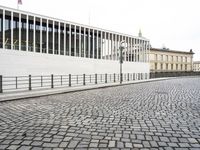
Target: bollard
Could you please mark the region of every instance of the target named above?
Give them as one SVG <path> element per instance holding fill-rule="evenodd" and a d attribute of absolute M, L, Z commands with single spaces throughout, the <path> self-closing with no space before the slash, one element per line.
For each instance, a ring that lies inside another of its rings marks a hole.
<path fill-rule="evenodd" d="M 85 85 L 85 74 L 83 74 L 83 85 Z"/>
<path fill-rule="evenodd" d="M 29 90 L 32 90 L 31 83 L 31 75 L 29 75 Z"/>
<path fill-rule="evenodd" d="M 107 74 L 105 74 L 105 83 L 107 83 Z"/>
<path fill-rule="evenodd" d="M 0 76 L 0 93 L 3 93 L 3 84 L 2 81 L 3 83 L 3 78 L 1 74 Z"/>
<path fill-rule="evenodd" d="M 97 74 L 95 74 L 95 84 L 97 84 Z"/>
<path fill-rule="evenodd" d="M 69 87 L 71 87 L 71 74 L 69 74 Z"/>
<path fill-rule="evenodd" d="M 53 85 L 54 81 L 53 74 L 51 74 L 51 88 L 54 88 L 54 83 Z"/>

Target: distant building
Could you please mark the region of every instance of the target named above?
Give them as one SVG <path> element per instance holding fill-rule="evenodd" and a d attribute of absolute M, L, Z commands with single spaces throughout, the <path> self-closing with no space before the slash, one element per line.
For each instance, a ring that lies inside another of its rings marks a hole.
<path fill-rule="evenodd" d="M 193 64 L 193 71 L 197 71 L 200 72 L 200 61 L 194 61 Z"/>
<path fill-rule="evenodd" d="M 157 48 L 150 48 L 150 72 L 177 72 L 184 71 L 182 72 L 188 71 L 192 71 L 193 55 L 194 54 L 192 50 L 191 50 L 188 52 L 183 51 L 171 50 L 165 48 L 161 49 Z"/>

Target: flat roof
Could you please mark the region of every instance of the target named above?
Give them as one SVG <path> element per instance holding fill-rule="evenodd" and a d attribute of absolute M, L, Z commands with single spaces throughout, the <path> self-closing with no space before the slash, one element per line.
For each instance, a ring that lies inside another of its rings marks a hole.
<path fill-rule="evenodd" d="M 154 48 L 150 48 L 150 52 L 151 50 L 156 51 L 164 52 L 175 53 L 188 54 L 196 54 L 192 51 L 188 51 L 190 52 L 185 51 L 173 50 L 168 49 Z"/>
<path fill-rule="evenodd" d="M 68 21 L 61 19 L 56 18 L 47 16 L 34 13 L 26 11 L 20 10 L 14 8 L 10 8 L 5 6 L 0 5 L 1 10 L 2 9 L 5 9 L 9 11 L 14 11 L 18 13 L 31 14 L 29 15 L 35 16 L 46 19 L 53 20 L 59 22 L 70 24 L 83 27 L 92 29 L 106 32 L 120 35 L 129 37 L 137 39 L 149 41 L 150 40 L 144 37 L 135 36 L 131 35 L 118 32 L 113 31 L 100 28 L 87 25 L 82 24 L 69 21 Z"/>

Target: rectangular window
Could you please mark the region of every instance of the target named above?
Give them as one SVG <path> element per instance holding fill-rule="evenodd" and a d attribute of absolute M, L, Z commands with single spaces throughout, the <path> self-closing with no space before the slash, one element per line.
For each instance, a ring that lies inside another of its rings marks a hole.
<path fill-rule="evenodd" d="M 73 25 L 71 25 L 71 56 L 74 56 L 75 54 L 75 45 L 74 47 L 75 39 L 75 29 L 74 31 L 75 26 Z"/>
<path fill-rule="evenodd" d="M 27 25 L 26 17 L 27 19 L 26 15 L 21 14 L 21 50 L 26 51 L 26 26 L 27 28 L 26 23 Z"/>
<path fill-rule="evenodd" d="M 86 27 L 85 38 L 85 54 L 87 59 L 89 57 L 88 52 L 89 54 L 89 36 L 88 38 L 89 34 L 88 29 Z"/>
<path fill-rule="evenodd" d="M 42 53 L 47 53 L 47 48 L 46 50 L 47 46 L 47 42 L 46 44 L 47 38 L 47 20 L 43 19 L 42 20 Z"/>
<path fill-rule="evenodd" d="M 81 57 L 84 57 L 84 28 L 81 27 Z"/>
<path fill-rule="evenodd" d="M 11 12 L 7 11 L 5 11 L 5 39 L 4 43 L 5 41 L 4 45 L 5 43 L 5 48 L 7 49 L 11 49 Z"/>
<path fill-rule="evenodd" d="M 28 24 L 29 28 L 28 26 L 28 33 L 29 31 L 28 36 L 29 36 L 28 39 L 28 51 L 33 51 L 33 41 L 34 43 L 33 38 L 33 34 L 34 30 L 33 32 L 34 29 L 33 16 L 29 16 Z"/>
<path fill-rule="evenodd" d="M 79 57 L 79 36 L 80 32 L 79 34 L 80 27 L 78 26 L 76 26 L 76 56 Z"/>
<path fill-rule="evenodd" d="M 53 54 L 53 21 L 50 21 L 49 19 L 48 30 L 48 50 L 49 52 L 47 53 L 52 54 Z"/>
<path fill-rule="evenodd" d="M 70 39 L 70 25 L 68 24 L 66 24 L 66 36 L 65 34 L 66 38 L 66 55 L 70 56 L 69 55 L 69 51 Z"/>
<path fill-rule="evenodd" d="M 13 49 L 15 50 L 19 50 L 19 14 L 17 13 L 13 13 Z"/>
<path fill-rule="evenodd" d="M 64 55 L 64 25 L 62 22 L 60 25 L 60 55 Z"/>
<path fill-rule="evenodd" d="M 36 18 L 35 21 L 35 48 L 36 52 L 40 52 L 40 25 L 41 27 L 40 22 L 40 18 Z"/>
<path fill-rule="evenodd" d="M 0 48 L 3 48 L 3 10 L 0 10 Z"/>
<path fill-rule="evenodd" d="M 161 64 L 161 70 L 163 70 L 163 64 Z"/>
<path fill-rule="evenodd" d="M 155 63 L 155 70 L 157 70 L 157 63 Z"/>
<path fill-rule="evenodd" d="M 58 22 L 54 22 L 54 54 L 58 54 L 59 53 L 58 50 L 58 29 L 59 31 L 58 26 Z"/>

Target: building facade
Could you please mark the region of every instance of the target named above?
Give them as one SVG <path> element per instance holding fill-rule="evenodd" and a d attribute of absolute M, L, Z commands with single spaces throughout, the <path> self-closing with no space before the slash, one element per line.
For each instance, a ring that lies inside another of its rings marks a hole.
<path fill-rule="evenodd" d="M 123 52 L 124 63 L 123 64 L 123 72 L 142 73 L 149 74 L 149 59 L 148 55 L 150 47 L 149 40 L 142 37 L 138 37 L 102 29 L 80 24 L 58 19 L 53 18 L 32 13 L 1 6 L 0 7 L 0 74 L 5 75 L 50 74 L 65 74 L 69 73 L 73 74 L 94 73 L 119 73 L 119 50 L 120 42 L 123 41 L 127 45 Z"/>
<path fill-rule="evenodd" d="M 150 72 L 179 72 L 184 71 L 184 72 L 188 71 L 192 71 L 193 55 L 194 54 L 191 49 L 189 52 L 173 50 L 166 49 L 150 48 Z"/>
<path fill-rule="evenodd" d="M 200 61 L 194 61 L 193 64 L 193 71 L 198 72 L 200 72 Z"/>

